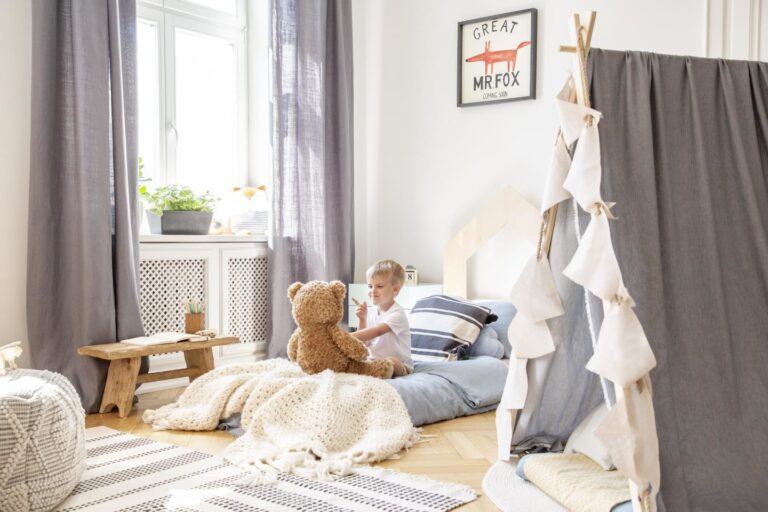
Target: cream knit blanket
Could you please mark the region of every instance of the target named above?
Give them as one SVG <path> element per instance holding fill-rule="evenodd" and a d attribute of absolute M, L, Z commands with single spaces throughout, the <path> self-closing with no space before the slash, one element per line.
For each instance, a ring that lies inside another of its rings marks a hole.
<path fill-rule="evenodd" d="M 253 472 L 256 483 L 275 481 L 279 471 L 324 479 L 346 474 L 355 466 L 389 458 L 418 440 L 418 430 L 413 427 L 403 401 L 393 387 L 377 378 L 326 371 L 313 375 L 304 374 L 299 366 L 285 359 L 273 359 L 259 362 L 227 365 L 211 371 L 192 382 L 176 402 L 144 413 L 143 420 L 157 430 L 169 429 L 198 431 L 215 429 L 220 419 L 226 419 L 238 412 L 242 413 L 242 427 L 245 433 L 224 451 L 224 458 Z"/>

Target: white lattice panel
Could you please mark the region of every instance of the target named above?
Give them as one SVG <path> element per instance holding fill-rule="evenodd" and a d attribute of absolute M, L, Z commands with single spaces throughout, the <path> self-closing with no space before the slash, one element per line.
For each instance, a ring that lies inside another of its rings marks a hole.
<path fill-rule="evenodd" d="M 184 303 L 191 299 L 202 301 L 208 303 L 207 283 L 208 275 L 208 259 L 188 257 L 183 258 L 145 259 L 140 260 L 140 295 L 142 320 L 145 334 L 150 335 L 159 332 L 184 332 Z"/>
<path fill-rule="evenodd" d="M 266 341 L 267 337 L 267 258 L 263 256 L 244 256 L 226 258 L 225 276 L 227 295 L 223 298 L 226 302 L 227 318 L 227 333 L 240 338 L 241 342 L 255 342 Z"/>

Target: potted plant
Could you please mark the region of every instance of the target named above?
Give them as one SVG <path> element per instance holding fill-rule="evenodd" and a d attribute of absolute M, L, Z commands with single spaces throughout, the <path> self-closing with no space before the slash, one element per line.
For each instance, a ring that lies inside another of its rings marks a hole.
<path fill-rule="evenodd" d="M 152 193 L 145 189 L 140 190 L 141 197 L 147 206 L 146 210 L 151 232 L 156 234 L 159 223 L 161 234 L 208 234 L 213 215 L 213 211 L 218 199 L 207 192 L 197 195 L 188 187 L 180 185 L 167 185 L 159 187 Z"/>

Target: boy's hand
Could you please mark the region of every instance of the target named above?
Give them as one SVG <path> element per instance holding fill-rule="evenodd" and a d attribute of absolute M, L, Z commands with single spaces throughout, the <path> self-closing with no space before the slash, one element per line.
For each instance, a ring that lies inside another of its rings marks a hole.
<path fill-rule="evenodd" d="M 360 303 L 355 299 L 353 299 L 356 305 L 356 315 L 359 320 L 364 321 L 367 317 L 367 302 Z"/>

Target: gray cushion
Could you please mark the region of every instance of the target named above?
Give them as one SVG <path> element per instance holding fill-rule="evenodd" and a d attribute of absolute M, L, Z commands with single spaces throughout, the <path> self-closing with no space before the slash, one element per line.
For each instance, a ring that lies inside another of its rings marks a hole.
<path fill-rule="evenodd" d="M 504 358 L 505 350 L 504 345 L 499 341 L 497 333 L 489 324 L 482 329 L 478 338 L 470 347 L 469 352 L 469 356 L 470 358 L 482 356 L 492 357 L 498 359 Z"/>
<path fill-rule="evenodd" d="M 502 301 L 490 300 L 488 301 L 477 301 L 477 303 L 490 309 L 492 313 L 498 315 L 498 320 L 490 325 L 498 335 L 498 338 L 504 347 L 504 357 L 508 359 L 511 355 L 512 348 L 509 340 L 507 331 L 510 324 L 516 313 L 516 308 L 510 301 Z"/>

